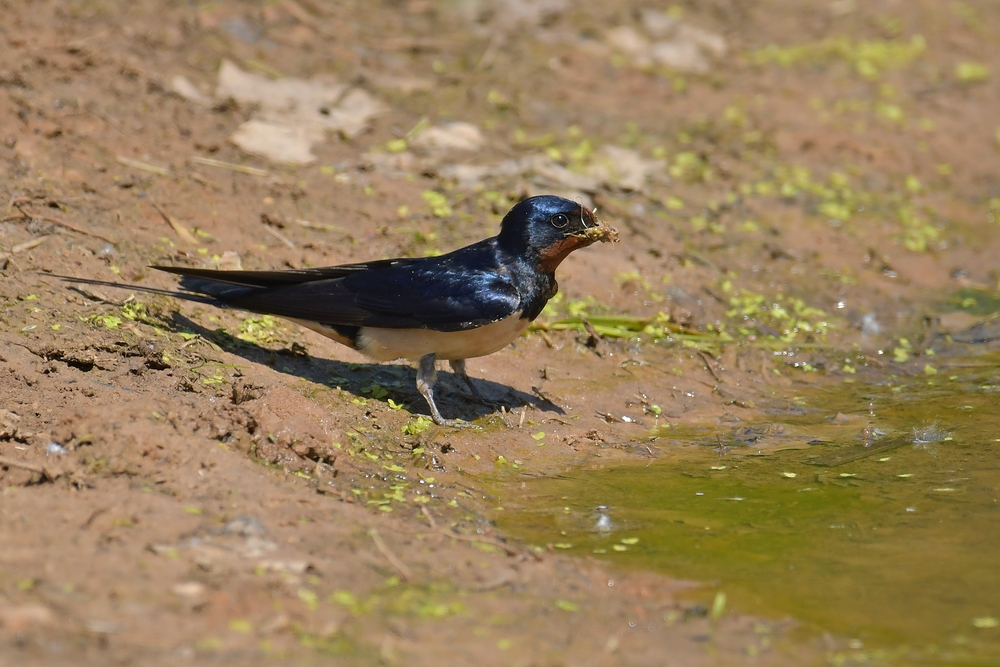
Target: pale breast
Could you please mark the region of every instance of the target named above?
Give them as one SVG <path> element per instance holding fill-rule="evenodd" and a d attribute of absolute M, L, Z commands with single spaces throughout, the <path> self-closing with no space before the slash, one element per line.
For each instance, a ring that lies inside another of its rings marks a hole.
<path fill-rule="evenodd" d="M 516 314 L 502 320 L 466 331 L 444 332 L 421 329 L 401 329 L 362 327 L 356 341 L 358 350 L 370 357 L 383 361 L 404 358 L 415 360 L 432 352 L 441 360 L 453 360 L 480 357 L 499 351 L 515 340 L 526 329 L 530 322 Z"/>

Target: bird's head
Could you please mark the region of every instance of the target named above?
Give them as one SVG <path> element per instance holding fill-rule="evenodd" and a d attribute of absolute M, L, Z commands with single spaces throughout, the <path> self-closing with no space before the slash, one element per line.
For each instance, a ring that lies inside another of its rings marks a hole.
<path fill-rule="evenodd" d="M 534 259 L 542 270 L 548 273 L 554 272 L 559 263 L 574 250 L 588 246 L 598 241 L 607 242 L 618 242 L 618 231 L 598 219 L 594 213 L 580 204 L 558 196 L 544 195 L 528 198 L 515 205 L 503 219 L 498 240 L 503 247 L 515 253 L 526 253 Z"/>

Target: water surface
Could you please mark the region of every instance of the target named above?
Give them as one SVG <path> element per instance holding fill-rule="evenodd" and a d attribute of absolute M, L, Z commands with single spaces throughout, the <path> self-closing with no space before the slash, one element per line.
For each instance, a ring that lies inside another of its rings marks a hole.
<path fill-rule="evenodd" d="M 732 606 L 743 612 L 796 619 L 807 633 L 830 632 L 867 657 L 936 663 L 1000 664 L 1000 517 L 1000 353 L 937 361 L 934 375 L 868 377 L 807 391 L 795 399 L 796 409 L 762 423 L 661 430 L 657 442 L 662 451 L 656 461 L 585 470 L 531 481 L 503 500 L 508 510 L 497 519 L 505 530 L 537 544 L 553 544 L 579 554 L 597 554 L 624 566 L 656 569 L 672 576 L 713 582 L 700 593 L 708 599 L 717 591 L 725 591 Z"/>

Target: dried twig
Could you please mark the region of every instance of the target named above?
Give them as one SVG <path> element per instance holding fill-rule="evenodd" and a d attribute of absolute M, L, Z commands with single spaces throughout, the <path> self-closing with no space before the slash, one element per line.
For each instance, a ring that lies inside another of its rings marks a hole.
<path fill-rule="evenodd" d="M 44 236 L 38 237 L 12 247 L 11 250 L 11 254 L 17 254 L 34 248 L 46 242 L 53 235 L 46 235 Z"/>
<path fill-rule="evenodd" d="M 170 170 L 166 168 L 131 159 L 123 156 L 117 156 L 116 161 L 122 165 L 163 176 L 171 176 Z"/>
<path fill-rule="evenodd" d="M 37 215 L 22 209 L 20 206 L 31 201 L 24 201 L 24 198 L 18 198 L 10 201 L 8 209 L 12 207 L 17 208 L 21 215 L 3 218 L 3 222 L 25 221 L 36 220 L 44 222 L 48 222 L 80 234 L 97 238 L 113 245 L 118 243 L 110 238 L 101 234 L 85 229 L 60 219 L 47 216 Z"/>
<path fill-rule="evenodd" d="M 478 534 L 474 535 L 467 535 L 444 528 L 439 529 L 446 536 L 458 540 L 473 543 L 479 542 L 494 546 L 502 550 L 506 555 L 511 556 L 519 555 L 521 551 L 497 539 Z M 528 553 L 534 554 L 529 551 Z"/>
<path fill-rule="evenodd" d="M 6 211 L 9 211 L 14 208 L 18 208 L 20 212 L 20 205 L 32 203 L 34 198 L 26 196 L 21 196 L 17 197 L 13 197 L 8 203 Z M 7 221 L 12 219 L 6 219 L 3 221 Z"/>
<path fill-rule="evenodd" d="M 504 34 L 500 31 L 495 31 L 491 36 L 490 40 L 483 54 L 477 64 L 475 69 L 480 70 L 485 68 L 490 65 L 495 54 L 502 45 L 504 41 Z"/>
<path fill-rule="evenodd" d="M 0 466 L 4 466 L 10 468 L 17 468 L 45 475 L 47 474 L 44 467 L 33 464 L 19 461 L 5 457 L 0 457 Z"/>
<path fill-rule="evenodd" d="M 285 236 L 272 227 L 265 224 L 264 229 L 288 247 L 295 250 L 295 244 Z"/>
<path fill-rule="evenodd" d="M 310 229 L 327 232 L 340 231 L 344 231 L 339 226 L 320 223 L 316 223 L 302 219 L 297 219 L 293 221 L 299 225 Z"/>
<path fill-rule="evenodd" d="M 420 508 L 425 517 L 426 517 L 431 528 L 437 530 L 438 528 L 437 524 L 435 520 L 428 510 L 425 505 L 421 505 Z"/>
<path fill-rule="evenodd" d="M 377 530 L 373 528 L 369 530 L 369 534 L 378 549 L 389 562 L 399 573 L 403 581 L 413 581 L 413 575 L 407 566 L 397 557 L 391 551 L 382 539 Z"/>
<path fill-rule="evenodd" d="M 511 556 L 519 555 L 521 552 L 517 549 L 497 539 L 482 535 L 467 535 L 456 532 L 449 528 L 439 526 L 427 508 L 422 505 L 421 510 L 433 530 L 435 530 L 447 537 L 462 541 L 474 543 L 478 542 L 488 544 L 496 547 L 502 550 L 506 555 Z M 537 555 L 532 552 L 528 552 L 534 557 L 537 559 Z"/>
<path fill-rule="evenodd" d="M 101 234 L 96 233 L 59 219 L 46 216 L 40 216 L 32 215 L 33 219 L 51 223 L 77 233 L 97 238 L 113 245 L 118 243 L 110 238 Z"/>
<path fill-rule="evenodd" d="M 703 360 L 708 370 L 713 377 L 718 383 L 722 382 L 720 378 L 715 369 L 714 369 L 709 356 L 706 352 L 699 350 L 698 354 Z"/>
<path fill-rule="evenodd" d="M 475 584 L 462 587 L 470 590 L 482 592 L 493 590 L 509 584 L 517 582 L 517 573 L 511 569 L 507 569 L 492 579 L 479 584 Z"/>
<path fill-rule="evenodd" d="M 215 167 L 255 176 L 267 176 L 271 173 L 265 170 L 256 168 L 199 156 L 193 156 L 188 160 L 192 163 Z"/>
<path fill-rule="evenodd" d="M 501 418 L 507 427 L 508 428 L 513 428 L 507 418 L 507 411 L 505 405 L 500 405 L 500 414 Z"/>
<path fill-rule="evenodd" d="M 198 173 L 198 172 L 193 171 L 188 174 L 188 177 L 203 186 L 220 192 L 224 189 L 221 186 Z"/>
<path fill-rule="evenodd" d="M 582 317 L 580 319 L 582 325 L 588 334 L 588 340 L 584 343 L 587 347 L 591 348 L 594 353 L 599 357 L 603 358 L 603 354 L 600 349 L 602 338 L 591 323 L 586 318 Z"/>
<path fill-rule="evenodd" d="M 298 21 L 302 24 L 312 28 L 322 35 L 329 37 L 337 37 L 336 33 L 332 31 L 322 24 L 304 7 L 294 0 L 282 0 L 282 6 Z"/>
<path fill-rule="evenodd" d="M 186 227 L 166 212 L 163 208 L 150 198 L 150 203 L 154 208 L 164 219 L 181 239 L 193 245 L 198 245 L 198 241 L 190 232 Z"/>
<path fill-rule="evenodd" d="M 96 108 L 90 108 L 89 111 L 110 125 L 123 134 L 128 134 L 122 125 Z"/>
<path fill-rule="evenodd" d="M 541 400 L 558 407 L 557 403 L 548 395 L 537 386 L 532 386 L 531 389 L 532 393 Z"/>

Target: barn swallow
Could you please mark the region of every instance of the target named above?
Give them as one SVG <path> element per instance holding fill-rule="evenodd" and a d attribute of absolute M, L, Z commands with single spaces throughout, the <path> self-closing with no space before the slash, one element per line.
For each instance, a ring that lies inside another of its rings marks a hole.
<path fill-rule="evenodd" d="M 457 427 L 468 423 L 443 418 L 434 402 L 435 360 L 446 360 L 478 399 L 478 391 L 466 373 L 465 360 L 497 352 L 515 340 L 541 312 L 547 301 L 557 293 L 556 268 L 571 252 L 598 242 L 618 241 L 617 232 L 580 204 L 557 196 L 535 196 L 517 203 L 503 218 L 499 235 L 437 257 L 389 259 L 321 268 L 274 271 L 228 271 L 165 266 L 151 268 L 180 275 L 183 294 L 210 298 L 212 305 L 283 317 L 350 347 L 380 362 L 402 358 L 418 361 L 417 388 L 428 403 L 434 423 Z"/>

